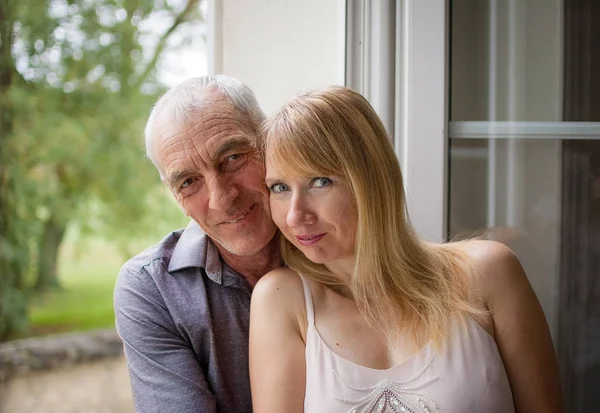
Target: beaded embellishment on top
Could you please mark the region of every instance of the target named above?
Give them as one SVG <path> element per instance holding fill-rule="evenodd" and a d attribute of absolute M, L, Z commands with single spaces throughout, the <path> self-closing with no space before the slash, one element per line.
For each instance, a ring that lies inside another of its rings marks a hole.
<path fill-rule="evenodd" d="M 347 413 L 431 413 L 432 408 L 438 410 L 439 406 L 430 398 L 420 391 L 430 384 L 438 380 L 440 376 L 436 376 L 417 384 L 410 384 L 419 378 L 429 366 L 433 359 L 433 355 L 420 372 L 410 379 L 400 382 L 389 380 L 384 380 L 373 386 L 365 387 L 358 387 L 352 386 L 344 381 L 334 369 L 335 378 L 346 387 L 357 392 L 370 392 L 365 396 L 353 399 L 334 396 L 336 399 L 348 404 L 355 405 Z M 416 396 L 416 402 L 411 400 L 408 396 Z"/>

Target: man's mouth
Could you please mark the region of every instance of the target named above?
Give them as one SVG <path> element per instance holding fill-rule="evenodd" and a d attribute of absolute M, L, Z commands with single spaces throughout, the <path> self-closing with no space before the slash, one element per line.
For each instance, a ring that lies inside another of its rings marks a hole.
<path fill-rule="evenodd" d="M 257 204 L 254 204 L 251 206 L 245 211 L 233 220 L 223 221 L 222 224 L 233 224 L 238 222 L 245 218 L 255 206 Z"/>

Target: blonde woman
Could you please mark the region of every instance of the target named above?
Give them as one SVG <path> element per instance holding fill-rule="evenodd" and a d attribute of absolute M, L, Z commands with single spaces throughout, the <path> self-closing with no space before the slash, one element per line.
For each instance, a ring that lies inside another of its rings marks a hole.
<path fill-rule="evenodd" d="M 506 246 L 489 241 L 468 241 L 440 245 L 425 242 L 416 236 L 407 217 L 402 175 L 396 157 L 382 124 L 365 98 L 347 88 L 335 87 L 295 97 L 265 123 L 262 133 L 272 218 L 283 234 L 281 251 L 288 268 L 276 269 L 259 280 L 252 295 L 250 338 L 250 371 L 254 413 L 427 412 L 459 413 L 562 412 L 562 406 L 555 354 L 544 315 L 517 258 Z"/>

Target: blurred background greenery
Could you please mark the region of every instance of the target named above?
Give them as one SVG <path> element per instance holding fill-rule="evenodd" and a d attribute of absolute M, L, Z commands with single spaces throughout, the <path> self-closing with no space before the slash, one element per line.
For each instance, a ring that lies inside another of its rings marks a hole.
<path fill-rule="evenodd" d="M 157 241 L 170 230 L 185 225 L 185 219 L 163 187 L 153 166 L 145 157 L 143 149 L 143 127 L 152 104 L 166 88 L 157 73 L 162 57 L 171 49 L 185 46 L 195 35 L 185 29 L 203 22 L 198 0 L 0 0 L 0 341 L 59 332 L 114 326 L 112 291 L 119 268 L 128 257 Z"/>

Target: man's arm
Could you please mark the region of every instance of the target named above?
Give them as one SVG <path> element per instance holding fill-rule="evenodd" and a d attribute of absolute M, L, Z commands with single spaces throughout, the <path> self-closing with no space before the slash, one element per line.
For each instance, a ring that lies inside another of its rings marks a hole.
<path fill-rule="evenodd" d="M 145 270 L 135 273 L 122 269 L 116 284 L 114 296 L 114 305 L 117 330 L 123 342 L 136 409 L 137 413 L 216 413 L 215 398 L 208 387 L 204 373 L 190 345 L 179 333 L 161 295 L 154 282 Z"/>

